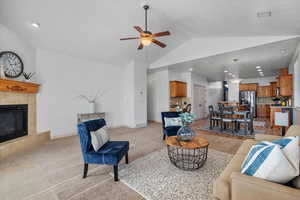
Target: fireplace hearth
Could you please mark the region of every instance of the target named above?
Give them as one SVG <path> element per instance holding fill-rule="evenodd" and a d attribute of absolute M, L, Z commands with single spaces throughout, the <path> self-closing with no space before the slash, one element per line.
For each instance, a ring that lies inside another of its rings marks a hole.
<path fill-rule="evenodd" d="M 20 137 L 28 135 L 28 105 L 26 104 L 20 104 L 18 105 L 0 105 L 0 143 Z"/>

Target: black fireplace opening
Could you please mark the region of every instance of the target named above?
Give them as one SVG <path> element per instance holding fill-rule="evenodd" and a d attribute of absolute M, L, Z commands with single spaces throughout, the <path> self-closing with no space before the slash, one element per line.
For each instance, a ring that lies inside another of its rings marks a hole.
<path fill-rule="evenodd" d="M 28 105 L 22 104 L 18 105 L 0 105 L 0 143 L 20 137 L 28 135 Z"/>

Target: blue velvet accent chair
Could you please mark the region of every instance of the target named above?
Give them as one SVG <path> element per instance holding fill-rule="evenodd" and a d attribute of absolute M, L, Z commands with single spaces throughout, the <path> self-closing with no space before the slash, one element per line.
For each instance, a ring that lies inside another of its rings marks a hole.
<path fill-rule="evenodd" d="M 101 147 L 98 151 L 94 151 L 91 141 L 91 137 L 90 132 L 92 131 L 96 131 L 100 129 L 106 125 L 105 119 L 95 119 L 78 124 L 78 132 L 80 139 L 81 148 L 83 156 L 84 164 L 84 169 L 83 178 L 86 178 L 88 170 L 88 164 L 98 164 L 113 165 L 114 171 L 114 180 L 118 182 L 118 164 L 125 155 L 126 164 L 128 164 L 128 160 L 129 142 L 127 141 L 109 141 Z"/>
<path fill-rule="evenodd" d="M 175 126 L 165 127 L 165 118 L 173 118 L 180 117 L 179 114 L 181 113 L 177 112 L 161 112 L 162 121 L 163 135 L 163 139 L 164 141 L 167 135 L 167 137 L 170 136 L 175 136 L 177 135 L 177 131 L 182 127 L 180 126 Z"/>

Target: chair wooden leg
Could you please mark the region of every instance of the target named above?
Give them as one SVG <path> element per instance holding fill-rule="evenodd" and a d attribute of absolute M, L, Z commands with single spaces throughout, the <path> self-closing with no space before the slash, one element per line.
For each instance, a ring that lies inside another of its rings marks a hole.
<path fill-rule="evenodd" d="M 88 164 L 86 163 L 84 163 L 84 169 L 83 178 L 86 178 L 87 177 L 88 169 Z"/>
<path fill-rule="evenodd" d="M 113 167 L 114 171 L 114 180 L 115 182 L 119 181 L 118 176 L 118 165 L 114 165 Z"/>
<path fill-rule="evenodd" d="M 166 138 L 166 135 L 164 133 L 163 135 L 163 140 L 167 139 Z"/>
<path fill-rule="evenodd" d="M 128 153 L 128 151 L 125 156 L 125 161 L 127 165 L 129 162 Z"/>

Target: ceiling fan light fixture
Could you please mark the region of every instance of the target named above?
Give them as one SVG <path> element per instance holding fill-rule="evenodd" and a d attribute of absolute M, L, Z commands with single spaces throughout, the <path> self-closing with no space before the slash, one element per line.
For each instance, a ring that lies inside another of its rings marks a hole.
<path fill-rule="evenodd" d="M 151 44 L 152 42 L 152 38 L 148 37 L 144 37 L 142 38 L 141 39 L 141 43 L 144 45 L 142 46 L 147 46 Z"/>

